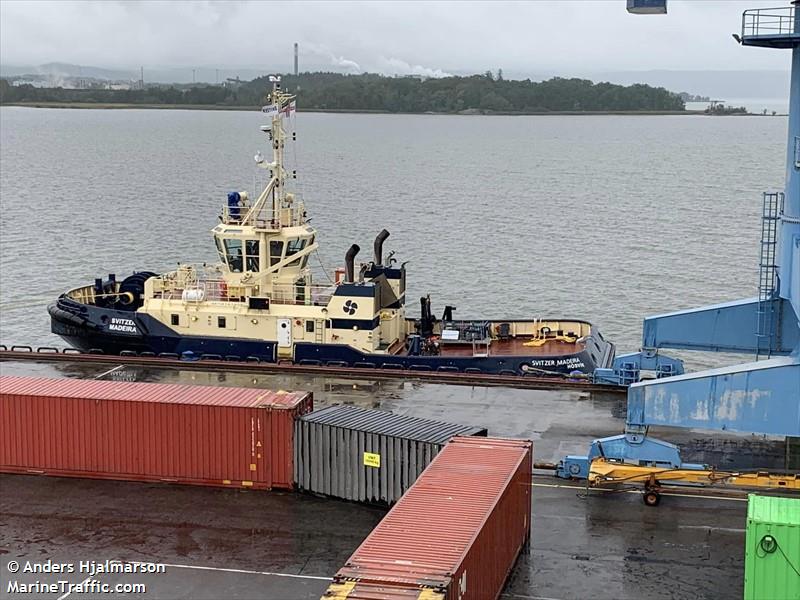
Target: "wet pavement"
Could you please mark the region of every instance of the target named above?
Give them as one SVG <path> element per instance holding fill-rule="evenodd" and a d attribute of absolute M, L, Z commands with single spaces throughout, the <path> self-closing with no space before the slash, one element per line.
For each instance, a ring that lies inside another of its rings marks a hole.
<path fill-rule="evenodd" d="M 52 561 L 137 561 L 249 571 L 245 573 L 166 566 L 166 573 L 144 576 L 126 575 L 132 582 L 148 584 L 147 598 L 268 598 L 283 599 L 318 598 L 324 592 L 329 578 L 382 517 L 384 510 L 285 492 L 260 492 L 91 480 L 0 475 L 0 553 L 0 564 L 6 567 L 8 560 Z M 88 574 L 75 572 L 74 580 L 82 581 Z M 100 574 L 98 580 L 110 580 Z"/>
<path fill-rule="evenodd" d="M 319 598 L 331 577 L 384 514 L 382 509 L 291 493 L 226 490 L 210 488 L 27 476 L 1 475 L 0 480 L 0 581 L 9 581 L 7 562 L 66 562 L 77 565 L 78 561 L 140 561 L 166 564 L 164 574 L 98 574 L 94 579 L 111 584 L 123 581 L 147 584 L 147 593 L 134 596 L 152 599 L 232 598 L 290 600 Z M 560 484 L 547 477 L 534 479 L 532 548 L 518 560 L 502 597 L 507 600 L 549 598 L 558 599 L 725 598 L 740 597 L 743 583 L 743 557 L 746 504 L 742 499 L 714 499 L 665 496 L 657 509 L 645 507 L 637 494 L 596 493 L 583 500 L 580 488 Z M 78 572 L 67 575 L 49 575 L 47 580 L 83 581 L 88 574 Z M 0 598 L 17 598 L 3 584 Z M 40 575 L 24 575 L 19 581 L 43 580 Z M 60 594 L 32 596 L 58 598 Z"/>
<path fill-rule="evenodd" d="M 169 565 L 159 574 L 100 574 L 95 578 L 104 583 L 130 582 L 147 584 L 147 594 L 133 594 L 134 598 L 262 598 L 280 600 L 319 598 L 328 580 L 381 518 L 383 509 L 298 494 L 0 474 L 0 598 L 22 597 L 8 590 L 8 561 L 147 561 Z M 610 598 L 741 598 L 746 504 L 742 496 L 736 498 L 665 496 L 659 508 L 645 508 L 638 494 L 595 492 L 585 499 L 582 488 L 546 476 L 534 478 L 533 533 L 531 552 L 519 558 L 502 597 L 507 600 Z M 2 374 L 19 374 L 313 390 L 317 408 L 332 403 L 350 403 L 418 416 L 488 427 L 490 435 L 533 438 L 536 462 L 554 462 L 567 453 L 585 453 L 591 439 L 621 432 L 624 424 L 624 396 L 425 384 L 411 381 L 375 382 L 296 376 L 259 376 L 121 368 L 112 370 L 82 365 L 4 362 L 0 366 Z M 681 445 L 687 460 L 718 458 L 717 465 L 770 467 L 784 459 L 782 441 L 760 437 L 672 429 L 652 433 Z M 86 573 L 47 576 L 83 582 Z M 43 579 L 44 575 L 22 574 L 18 579 Z M 56 593 L 24 597 L 60 598 Z M 92 594 L 72 595 L 77 598 L 100 597 Z"/>

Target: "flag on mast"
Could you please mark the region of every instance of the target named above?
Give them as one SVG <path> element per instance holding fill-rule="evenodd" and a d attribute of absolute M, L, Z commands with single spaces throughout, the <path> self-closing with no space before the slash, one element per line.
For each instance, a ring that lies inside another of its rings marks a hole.
<path fill-rule="evenodd" d="M 289 116 L 296 111 L 296 103 L 293 99 L 292 101 L 288 103 L 281 108 L 280 112 L 288 117 Z"/>

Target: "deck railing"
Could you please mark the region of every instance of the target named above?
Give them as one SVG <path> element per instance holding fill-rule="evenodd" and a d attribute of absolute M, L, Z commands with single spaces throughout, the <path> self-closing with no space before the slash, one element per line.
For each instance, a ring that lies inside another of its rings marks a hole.
<path fill-rule="evenodd" d="M 185 268 L 161 277 L 161 286 L 157 291 L 164 300 L 181 300 L 191 303 L 207 301 L 244 302 L 252 287 L 245 284 L 231 284 L 221 277 L 218 271 L 201 267 L 189 269 Z M 271 290 L 257 295 L 269 299 L 271 303 L 280 304 L 315 306 L 327 306 L 335 291 L 335 286 L 279 284 L 272 286 Z"/>
<path fill-rule="evenodd" d="M 306 286 L 288 284 L 274 285 L 272 291 L 266 294 L 273 303 L 280 304 L 306 305 L 317 306 L 327 306 L 335 291 L 335 286 L 313 285 L 304 285 Z"/>
<path fill-rule="evenodd" d="M 230 298 L 227 289 L 227 284 L 218 269 L 204 265 L 184 264 L 176 271 L 162 275 L 158 278 L 160 282 L 155 285 L 155 293 L 159 294 L 161 298 L 169 300 L 185 300 L 191 302 L 199 302 L 207 300 L 219 301 L 224 300 L 238 301 L 240 298 Z"/>
<path fill-rule="evenodd" d="M 795 6 L 784 6 L 786 7 L 755 9 L 749 9 L 744 11 L 742 18 L 742 37 L 755 36 L 792 35 L 795 33 L 800 33 L 795 31 Z"/>
<path fill-rule="evenodd" d="M 305 209 L 302 201 L 295 201 L 291 207 L 274 210 L 271 205 L 264 206 L 254 211 L 252 206 L 243 206 L 237 207 L 223 206 L 221 219 L 223 223 L 231 225 L 239 225 L 243 224 L 265 229 L 279 229 L 283 227 L 297 226 L 305 224 Z"/>

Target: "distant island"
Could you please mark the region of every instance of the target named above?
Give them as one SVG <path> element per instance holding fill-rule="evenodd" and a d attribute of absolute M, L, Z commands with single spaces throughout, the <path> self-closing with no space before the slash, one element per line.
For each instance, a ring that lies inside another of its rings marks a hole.
<path fill-rule="evenodd" d="M 684 112 L 685 104 L 681 96 L 663 88 L 640 84 L 625 86 L 573 78 L 553 78 L 542 82 L 503 79 L 502 71 L 462 77 L 428 78 L 420 76 L 391 77 L 374 74 L 350 75 L 322 72 L 282 75 L 284 87 L 298 92 L 300 110 L 406 113 L 491 114 L 534 114 L 556 112 Z M 0 104 L 73 105 L 84 107 L 111 107 L 115 105 L 180 106 L 219 108 L 252 108 L 262 106 L 266 92 L 272 87 L 266 76 L 249 81 L 229 80 L 220 85 L 200 84 L 144 84 L 132 81 L 129 86 L 93 84 L 84 88 L 46 87 L 0 79 Z"/>
<path fill-rule="evenodd" d="M 711 100 L 709 106 L 704 111 L 705 114 L 714 115 L 743 115 L 750 114 L 745 106 L 740 106 L 738 107 L 725 105 L 723 101 Z M 767 115 L 766 108 L 762 114 Z"/>

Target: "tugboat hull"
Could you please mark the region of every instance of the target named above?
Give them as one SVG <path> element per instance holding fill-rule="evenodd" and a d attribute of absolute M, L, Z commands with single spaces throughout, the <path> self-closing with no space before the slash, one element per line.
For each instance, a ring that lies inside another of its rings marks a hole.
<path fill-rule="evenodd" d="M 73 347 L 85 352 L 99 351 L 105 354 L 119 354 L 126 352 L 179 355 L 189 352 L 198 355 L 238 356 L 242 358 L 253 357 L 264 362 L 276 362 L 275 342 L 234 338 L 219 338 L 180 335 L 147 314 L 80 304 L 63 296 L 47 308 L 51 318 L 51 331 L 58 335 Z"/>
<path fill-rule="evenodd" d="M 51 330 L 72 346 L 83 351 L 116 355 L 130 352 L 176 356 L 185 358 L 207 356 L 274 363 L 278 361 L 276 341 L 241 338 L 181 335 L 147 314 L 83 304 L 63 296 L 47 308 L 51 318 Z M 552 355 L 541 352 L 529 355 L 464 356 L 454 355 L 413 356 L 402 354 L 366 353 L 342 344 L 320 344 L 301 342 L 295 343 L 292 362 L 297 364 L 420 371 L 441 371 L 516 375 L 522 374 L 564 376 L 580 374 L 591 375 L 596 368 L 606 366 L 613 360 L 614 346 L 602 339 L 593 338 L 582 351 Z"/>
<path fill-rule="evenodd" d="M 51 332 L 58 335 L 73 347 L 85 352 L 98 351 L 108 354 L 119 354 L 124 351 L 140 352 L 150 350 L 148 341 L 135 324 L 135 318 L 133 312 L 107 309 L 79 303 L 63 296 L 47 307 L 51 318 Z"/>

